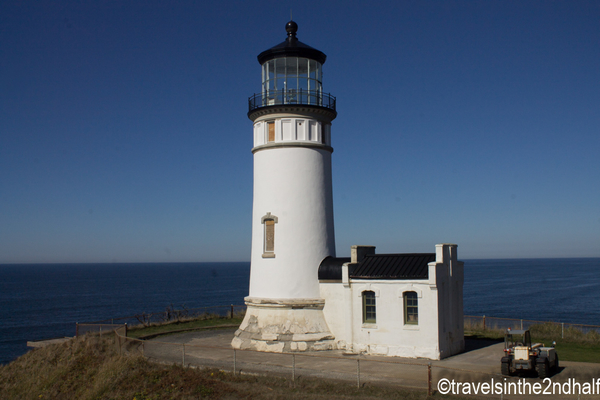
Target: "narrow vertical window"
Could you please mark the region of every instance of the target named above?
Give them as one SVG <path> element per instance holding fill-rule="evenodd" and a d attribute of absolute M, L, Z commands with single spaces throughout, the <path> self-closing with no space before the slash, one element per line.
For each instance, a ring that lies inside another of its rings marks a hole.
<path fill-rule="evenodd" d="M 374 291 L 365 291 L 362 293 L 363 307 L 363 323 L 376 323 L 376 299 Z"/>
<path fill-rule="evenodd" d="M 404 300 L 404 323 L 411 325 L 418 325 L 418 298 L 416 292 L 405 292 L 403 296 Z"/>
<path fill-rule="evenodd" d="M 278 221 L 278 218 L 270 214 L 270 212 L 261 218 L 261 222 L 264 226 L 264 235 L 263 258 L 275 258 L 275 225 Z"/>
<path fill-rule="evenodd" d="M 274 142 L 275 140 L 275 124 L 273 120 L 272 122 L 268 122 L 268 142 Z"/>
<path fill-rule="evenodd" d="M 268 253 L 273 253 L 274 251 L 274 228 L 275 224 L 273 220 L 266 220 L 265 223 L 265 252 Z"/>

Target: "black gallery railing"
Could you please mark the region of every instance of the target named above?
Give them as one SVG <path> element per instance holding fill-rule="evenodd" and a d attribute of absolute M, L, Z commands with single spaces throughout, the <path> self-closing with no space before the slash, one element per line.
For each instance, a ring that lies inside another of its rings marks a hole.
<path fill-rule="evenodd" d="M 283 89 L 281 90 L 272 90 L 254 94 L 253 96 L 249 97 L 249 112 L 259 108 L 278 105 L 312 105 L 326 108 L 336 111 L 336 98 L 328 93 L 323 93 L 319 91 L 314 91 L 298 89 L 289 89 L 287 90 Z"/>

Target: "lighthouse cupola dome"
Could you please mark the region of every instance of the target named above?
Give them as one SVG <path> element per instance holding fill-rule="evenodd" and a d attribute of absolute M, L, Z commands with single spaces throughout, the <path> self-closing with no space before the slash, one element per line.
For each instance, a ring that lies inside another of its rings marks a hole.
<path fill-rule="evenodd" d="M 326 55 L 322 52 L 310 46 L 299 41 L 296 36 L 298 25 L 295 21 L 289 21 L 285 27 L 287 33 L 287 37 L 285 41 L 264 51 L 258 55 L 258 62 L 262 65 L 266 62 L 275 58 L 288 57 L 300 57 L 310 59 L 316 61 L 321 65 L 325 63 L 326 59 Z"/>

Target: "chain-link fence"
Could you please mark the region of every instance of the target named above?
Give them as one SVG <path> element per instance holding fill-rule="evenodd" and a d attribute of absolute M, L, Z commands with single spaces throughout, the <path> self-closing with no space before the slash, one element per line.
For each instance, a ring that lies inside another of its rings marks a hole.
<path fill-rule="evenodd" d="M 110 325 L 123 325 L 127 324 L 130 327 L 138 325 L 145 326 L 149 326 L 155 324 L 161 324 L 171 322 L 183 322 L 193 319 L 207 319 L 216 317 L 227 318 L 232 318 L 235 316 L 243 316 L 246 309 L 246 305 L 233 305 L 212 306 L 197 308 L 185 308 L 177 309 L 172 306 L 168 307 L 164 311 L 152 312 L 144 312 L 132 316 L 115 318 L 83 323 L 78 323 L 78 325 L 99 326 L 105 326 L 110 329 Z"/>
<path fill-rule="evenodd" d="M 132 316 L 115 318 L 91 322 L 80 323 L 76 323 L 76 329 L 75 336 L 85 335 L 87 333 L 99 333 L 100 335 L 118 329 L 122 330 L 125 337 L 129 328 L 137 328 L 176 322 L 184 322 L 192 320 L 222 318 L 233 318 L 237 316 L 243 316 L 246 309 L 246 305 L 229 305 L 227 306 L 214 306 L 186 309 L 188 308 L 176 309 L 172 307 L 167 307 L 165 311 L 150 313 L 143 313 Z"/>
<path fill-rule="evenodd" d="M 246 310 L 246 305 L 229 305 L 225 306 L 214 306 L 186 309 L 188 308 L 177 309 L 168 306 L 164 311 L 149 313 L 141 313 L 133 316 L 116 318 L 84 323 L 77 323 L 76 336 L 90 332 L 99 332 L 113 329 L 113 327 L 127 326 L 147 326 L 172 322 L 183 322 L 193 319 L 208 319 L 217 317 L 224 318 L 234 318 L 234 316 L 243 316 Z M 590 332 L 600 333 L 600 325 L 591 325 L 549 321 L 494 317 L 465 315 L 464 320 L 465 331 L 474 330 L 504 330 L 508 328 L 515 329 L 529 329 L 534 325 L 538 326 L 542 325 L 551 328 L 555 333 L 558 329 L 562 338 L 568 333 L 576 332 L 584 335 Z"/>
<path fill-rule="evenodd" d="M 125 336 L 127 335 L 127 324 L 112 324 L 104 323 L 106 324 L 96 323 L 76 323 L 76 337 L 84 335 L 88 333 L 98 333 L 101 335 L 106 334 L 110 334 L 114 331 L 117 330 Z"/>
<path fill-rule="evenodd" d="M 548 321 L 541 321 L 522 319 L 503 318 L 483 316 L 472 316 L 464 315 L 465 331 L 472 330 L 491 330 L 495 329 L 504 330 L 509 328 L 514 329 L 530 329 L 534 325 L 539 328 L 544 327 L 546 331 L 551 331 L 554 333 L 559 333 L 563 339 L 566 334 L 587 334 L 590 332 L 600 333 L 600 326 Z"/>

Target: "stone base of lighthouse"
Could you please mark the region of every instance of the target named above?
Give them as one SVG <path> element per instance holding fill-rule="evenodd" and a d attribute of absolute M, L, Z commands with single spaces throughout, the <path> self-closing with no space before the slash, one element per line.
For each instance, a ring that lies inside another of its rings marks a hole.
<path fill-rule="evenodd" d="M 329 330 L 323 314 L 324 299 L 268 299 L 245 297 L 247 308 L 245 318 L 237 331 L 232 342 L 232 347 L 238 349 L 247 349 L 270 352 L 296 352 L 334 349 L 334 337 Z"/>

